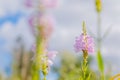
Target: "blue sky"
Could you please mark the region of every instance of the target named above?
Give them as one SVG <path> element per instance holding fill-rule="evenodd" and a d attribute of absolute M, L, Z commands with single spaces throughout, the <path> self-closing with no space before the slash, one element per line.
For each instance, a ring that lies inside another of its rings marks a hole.
<path fill-rule="evenodd" d="M 20 12 L 18 12 L 13 14 L 7 13 L 7 15 L 3 16 L 0 17 L 0 27 L 3 27 L 1 26 L 7 22 L 11 22 L 13 24 L 17 24 L 17 22 L 21 19 L 19 18 L 23 17 L 23 14 Z"/>
<path fill-rule="evenodd" d="M 4 72 L 9 76 L 11 72 L 12 59 L 11 50 L 7 49 L 8 46 L 8 49 L 11 45 L 12 47 L 11 42 L 13 39 L 12 34 L 14 33 L 10 33 L 13 31 L 10 32 L 10 29 L 6 30 L 8 28 L 13 28 L 17 27 L 16 25 L 18 24 L 20 20 L 23 16 L 23 13 L 18 10 L 14 8 L 16 6 L 12 6 L 14 9 L 11 8 L 11 6 L 7 9 L 5 5 L 8 4 L 8 3 L 3 0 L 3 1 L 1 0 L 0 3 L 0 73 L 3 72 Z M 6 25 L 6 24 L 10 24 L 11 25 Z M 6 35 L 7 34 L 9 35 Z"/>
<path fill-rule="evenodd" d="M 5 39 L 5 38 L 0 35 L 0 72 L 3 71 L 9 76 L 11 72 L 12 58 L 11 52 L 7 50 L 5 46 L 7 46 L 7 41 L 9 41 Z M 19 12 L 18 12 L 14 14 L 8 14 L 4 16 L 0 17 L 0 29 L 4 28 L 4 26 L 3 25 L 7 23 L 8 22 L 9 22 L 15 25 L 17 24 L 21 17 L 23 17 L 23 14 Z M 14 27 L 16 26 L 11 26 Z"/>

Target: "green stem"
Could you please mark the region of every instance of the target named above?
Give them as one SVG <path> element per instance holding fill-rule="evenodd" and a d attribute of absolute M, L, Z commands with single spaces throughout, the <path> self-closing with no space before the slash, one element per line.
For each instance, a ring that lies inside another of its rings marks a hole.
<path fill-rule="evenodd" d="M 105 80 L 104 74 L 103 72 L 101 76 L 102 80 Z"/>
<path fill-rule="evenodd" d="M 42 70 L 44 71 L 42 71 L 44 76 L 43 80 L 47 80 L 47 78 L 46 78 L 48 73 L 47 66 L 47 57 L 45 57 L 46 59 L 45 60 L 45 64 L 44 62 Z"/>
<path fill-rule="evenodd" d="M 84 79 L 86 79 L 86 66 L 87 62 L 85 62 L 83 63 L 84 69 L 83 67 L 84 73 L 83 71 Z"/>
<path fill-rule="evenodd" d="M 47 80 L 46 77 L 46 76 L 45 74 L 43 80 Z"/>
<path fill-rule="evenodd" d="M 32 80 L 40 80 L 40 76 L 38 68 L 39 67 L 35 64 L 33 64 L 32 67 Z"/>
<path fill-rule="evenodd" d="M 97 47 L 98 51 L 101 51 L 102 40 L 101 31 L 101 14 L 102 13 L 98 12 L 98 22 L 97 35 Z M 101 72 L 101 79 L 104 80 L 104 72 Z"/>
<path fill-rule="evenodd" d="M 88 54 L 86 50 L 83 50 L 83 72 L 84 80 L 86 80 L 86 77 L 87 65 Z"/>
<path fill-rule="evenodd" d="M 99 50 L 101 50 L 101 16 L 99 12 L 98 14 L 98 22 L 97 35 L 98 39 L 97 40 L 97 45 Z"/>
<path fill-rule="evenodd" d="M 32 68 L 32 80 L 40 80 L 40 76 L 39 71 L 40 67 L 39 62 L 40 64 L 40 60 L 38 59 L 40 55 L 39 49 L 41 46 L 41 42 L 42 44 L 41 38 L 38 36 L 37 35 L 36 42 L 36 50 L 35 63 L 33 63 Z"/>

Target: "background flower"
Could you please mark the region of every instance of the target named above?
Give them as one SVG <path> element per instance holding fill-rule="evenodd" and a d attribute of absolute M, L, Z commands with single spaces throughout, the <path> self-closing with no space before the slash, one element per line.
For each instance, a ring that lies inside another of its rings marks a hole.
<path fill-rule="evenodd" d="M 29 7 L 33 7 L 33 0 L 25 0 L 25 6 L 31 8 Z"/>
<path fill-rule="evenodd" d="M 52 60 L 54 60 L 54 59 L 56 56 L 58 52 L 56 51 L 48 51 L 47 57 Z"/>
<path fill-rule="evenodd" d="M 41 0 L 41 4 L 42 3 L 44 7 L 49 8 L 54 8 L 58 6 L 58 0 Z"/>
<path fill-rule="evenodd" d="M 41 31 L 42 35 L 43 36 L 46 38 L 49 38 L 51 35 L 53 31 L 55 25 L 55 21 L 52 16 L 48 15 L 44 15 L 40 16 L 40 24 L 39 22 L 40 26 L 41 28 L 42 26 L 42 33 Z"/>

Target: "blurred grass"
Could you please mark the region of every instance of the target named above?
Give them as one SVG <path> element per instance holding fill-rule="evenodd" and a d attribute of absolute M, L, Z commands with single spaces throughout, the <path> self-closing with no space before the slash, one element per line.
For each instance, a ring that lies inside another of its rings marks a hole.
<path fill-rule="evenodd" d="M 54 67 L 55 72 L 59 73 L 59 77 L 58 80 L 79 80 L 80 76 L 83 75 L 81 71 L 82 63 L 81 64 L 82 60 L 82 56 L 81 56 L 78 54 L 74 54 L 70 52 L 64 52 L 60 55 L 61 59 L 61 63 L 60 67 Z M 89 67 L 88 66 L 89 70 L 87 72 L 87 76 L 88 76 L 90 72 L 91 74 L 91 79 L 89 80 L 97 80 L 98 78 L 98 77 L 95 72 L 91 69 L 89 68 L 91 63 L 92 62 L 92 58 L 93 57 L 89 56 L 88 61 L 88 65 Z"/>

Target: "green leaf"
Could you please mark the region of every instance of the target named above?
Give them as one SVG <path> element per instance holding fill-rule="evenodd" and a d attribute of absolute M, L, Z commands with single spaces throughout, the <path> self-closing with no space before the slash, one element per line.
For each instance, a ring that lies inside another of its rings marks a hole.
<path fill-rule="evenodd" d="M 98 50 L 97 55 L 97 59 L 99 71 L 100 70 L 103 74 L 104 70 L 104 64 L 102 56 L 100 50 Z"/>

